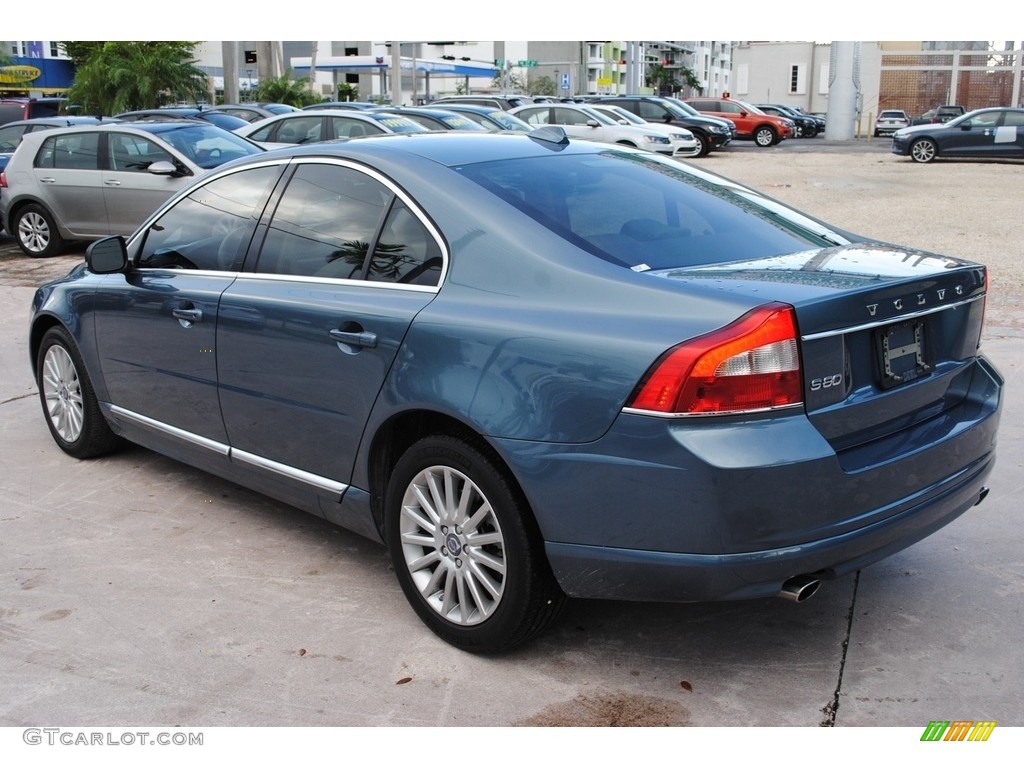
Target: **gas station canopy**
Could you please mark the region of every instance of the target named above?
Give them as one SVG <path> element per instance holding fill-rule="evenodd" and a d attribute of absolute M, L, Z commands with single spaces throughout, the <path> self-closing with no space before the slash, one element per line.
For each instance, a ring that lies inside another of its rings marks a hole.
<path fill-rule="evenodd" d="M 480 62 L 469 64 L 465 62 L 430 59 L 422 59 L 403 56 L 400 60 L 401 71 L 414 71 L 437 76 L 481 77 L 491 78 L 500 72 L 498 67 Z M 317 71 L 329 71 L 334 70 L 356 72 L 372 72 L 391 69 L 391 56 L 357 56 L 346 56 L 317 57 L 315 65 Z M 292 70 L 298 72 L 308 72 L 312 66 L 312 57 L 292 57 L 290 61 Z"/>

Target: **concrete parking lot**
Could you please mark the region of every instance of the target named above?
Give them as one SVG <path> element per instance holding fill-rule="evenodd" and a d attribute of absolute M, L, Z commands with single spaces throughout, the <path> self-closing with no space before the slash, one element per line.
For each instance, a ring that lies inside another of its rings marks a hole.
<path fill-rule="evenodd" d="M 938 163 L 923 167 L 887 154 L 884 141 L 831 144 L 814 138 L 768 150 L 743 147 L 698 162 L 855 232 L 990 263 L 993 278 L 983 348 L 1007 378 L 998 460 L 987 501 L 928 539 L 855 575 L 825 584 L 814 598 L 800 605 L 776 599 L 722 604 L 674 605 L 576 601 L 549 635 L 508 656 L 480 657 L 460 652 L 431 635 L 406 605 L 383 547 L 236 486 L 137 447 L 98 461 L 77 462 L 57 450 L 44 425 L 27 358 L 26 324 L 33 287 L 82 259 L 79 252 L 44 261 L 26 259 L 0 234 L 0 308 L 9 320 L 0 341 L 0 578 L 0 726 L 160 724 L 192 726 L 905 726 L 914 742 L 933 720 L 994 720 L 1000 729 L 1024 726 L 1024 569 L 1020 508 L 1024 398 L 1019 382 L 1024 356 L 1020 309 L 1024 253 L 1020 236 L 1020 162 Z"/>

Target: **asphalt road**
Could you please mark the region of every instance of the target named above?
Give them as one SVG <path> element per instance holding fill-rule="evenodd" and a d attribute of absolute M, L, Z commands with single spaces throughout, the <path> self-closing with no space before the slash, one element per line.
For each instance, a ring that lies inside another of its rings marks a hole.
<path fill-rule="evenodd" d="M 312 726 L 900 726 L 911 750 L 931 720 L 995 720 L 999 726 L 985 745 L 951 745 L 983 752 L 988 766 L 1019 750 L 1024 722 L 1023 567 L 1019 493 L 1024 483 L 1020 446 L 1024 433 L 1024 396 L 1017 384 L 1024 359 L 1013 277 L 995 281 L 983 347 L 1008 379 L 997 463 L 987 500 L 937 534 L 861 572 L 823 585 L 815 597 L 800 605 L 776 599 L 720 604 L 676 605 L 575 601 L 552 631 L 527 647 L 502 657 L 469 656 L 439 641 L 416 619 L 400 592 L 384 549 L 323 521 L 138 447 L 101 460 L 79 462 L 60 453 L 46 431 L 27 360 L 26 324 L 33 285 L 67 271 L 81 253 L 40 261 L 21 257 L 0 234 L 0 308 L 9 321 L 0 339 L 0 578 L 0 725 L 17 730 L 41 725 Z M 990 186 L 994 175 L 1005 193 L 1019 186 L 1020 164 L 877 165 L 902 162 L 868 141 L 846 148 L 813 139 L 783 151 L 746 150 L 700 162 L 735 178 L 771 178 L 775 197 L 801 200 L 813 178 L 823 209 L 859 214 L 865 183 L 843 180 L 889 173 L 926 233 L 987 232 L 984 222 L 931 204 L 937 193 L 966 197 L 952 209 L 965 211 L 971 182 Z M 1018 195 L 988 206 L 985 215 L 1016 224 L 1005 242 L 985 233 L 980 254 L 1008 248 L 1020 262 Z M 901 218 L 889 206 L 875 207 L 873 226 Z M 819 157 L 815 172 L 793 165 L 797 154 Z M 952 189 L 935 186 L 953 172 L 968 181 Z"/>

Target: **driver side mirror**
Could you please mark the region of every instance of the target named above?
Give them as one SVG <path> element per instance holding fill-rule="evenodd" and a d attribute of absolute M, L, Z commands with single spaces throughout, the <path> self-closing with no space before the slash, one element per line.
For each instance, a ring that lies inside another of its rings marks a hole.
<path fill-rule="evenodd" d="M 95 274 L 109 274 L 126 271 L 128 262 L 125 238 L 121 236 L 113 236 L 94 241 L 86 250 L 85 259 L 88 269 Z"/>

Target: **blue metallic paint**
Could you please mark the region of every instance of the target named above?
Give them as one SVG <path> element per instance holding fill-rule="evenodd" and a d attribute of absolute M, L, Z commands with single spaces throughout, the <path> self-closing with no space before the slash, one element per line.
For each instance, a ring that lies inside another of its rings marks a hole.
<path fill-rule="evenodd" d="M 132 307 L 121 284 L 165 278 L 77 273 L 36 293 L 33 322 L 58 321 L 71 329 L 93 376 L 100 401 L 125 405 L 135 380 L 148 398 L 163 390 L 172 407 L 153 418 L 342 485 L 341 495 L 301 476 L 268 475 L 240 457 L 192 450 L 166 430 L 156 433 L 107 409 L 115 429 L 139 442 L 379 539 L 379 463 L 386 454 L 373 437 L 403 417 L 438 420 L 478 435 L 498 453 L 529 500 L 560 586 L 570 595 L 655 600 L 697 600 L 772 595 L 789 576 L 818 570 L 836 576 L 898 550 L 945 524 L 976 502 L 993 464 L 1002 379 L 986 360 L 975 356 L 983 308 L 981 300 L 927 315 L 930 340 L 946 357 L 926 385 L 869 396 L 860 366 L 836 395 L 808 399 L 808 407 L 748 416 L 676 419 L 621 412 L 629 392 L 656 358 L 674 344 L 721 327 L 770 297 L 796 306 L 804 342 L 805 380 L 871 354 L 871 302 L 959 284 L 964 302 L 984 296 L 983 269 L 964 262 L 860 275 L 807 268 L 836 256 L 852 260 L 877 258 L 878 244 L 807 253 L 802 266 L 758 264 L 641 274 L 594 258 L 442 165 L 484 161 L 507 154 L 507 144 L 435 138 L 368 140 L 333 146 L 330 154 L 372 164 L 422 206 L 450 249 L 449 271 L 441 291 L 402 291 L 341 281 L 318 284 L 246 278 L 167 277 L 168 302 L 194 295 L 180 284 L 199 283 L 219 317 L 215 340 L 219 371 L 186 366 L 170 376 L 147 356 L 144 341 L 178 329 L 150 330 L 156 297 Z M 328 334 L 338 319 L 374 329 L 381 341 L 376 349 L 341 350 Z M 187 418 L 179 411 L 182 382 L 206 402 Z M 516 150 L 540 156 L 551 151 L 522 137 Z M 266 157 L 315 157 L 323 149 L 308 147 Z M 266 369 L 267 356 L 284 352 L 276 368 Z M 188 355 L 168 345 L 168 363 Z M 104 364 L 97 366 L 97 335 L 102 336 Z M 113 322 L 119 315 L 140 325 L 129 329 Z M 877 320 L 899 315 L 887 306 Z M 593 151 L 577 144 L 563 151 Z"/>

